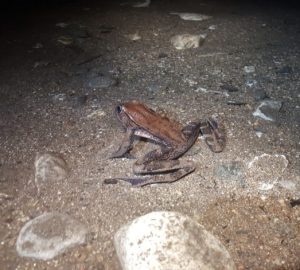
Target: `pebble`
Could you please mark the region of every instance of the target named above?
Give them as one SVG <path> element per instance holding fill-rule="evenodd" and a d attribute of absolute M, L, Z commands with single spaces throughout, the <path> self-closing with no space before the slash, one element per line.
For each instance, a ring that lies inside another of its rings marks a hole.
<path fill-rule="evenodd" d="M 236 269 L 229 253 L 219 240 L 210 233 L 204 229 L 204 227 L 192 219 L 186 216 L 176 212 L 171 212 L 161 211 L 159 212 L 153 212 L 137 218 L 119 229 L 114 237 L 114 245 L 121 265 L 123 270 L 152 270 L 156 269 L 163 270 L 176 270 L 223 269 Z"/>
<path fill-rule="evenodd" d="M 269 99 L 266 99 L 262 101 L 253 113 L 253 116 L 258 117 L 264 120 L 269 121 L 275 121 L 281 108 L 282 106 L 282 102 Z"/>
<path fill-rule="evenodd" d="M 216 166 L 214 170 L 214 174 L 218 179 L 223 181 L 224 182 L 238 182 L 243 188 L 245 185 L 245 181 L 243 169 L 243 164 L 237 161 L 233 161 L 225 164 L 220 164 Z"/>
<path fill-rule="evenodd" d="M 273 189 L 274 185 L 273 183 L 268 183 L 262 182 L 261 184 L 260 182 L 258 189 L 262 191 L 268 191 L 272 189 Z"/>
<path fill-rule="evenodd" d="M 255 89 L 257 88 L 253 89 L 252 94 L 254 98 L 256 101 L 260 101 L 268 98 L 268 96 L 264 89 L 259 88 Z"/>
<path fill-rule="evenodd" d="M 74 41 L 72 37 L 68 36 L 60 36 L 57 40 L 58 42 L 62 44 L 68 46 L 66 45 L 71 45 Z"/>
<path fill-rule="evenodd" d="M 256 86 L 257 85 L 257 81 L 253 79 L 248 79 L 246 82 L 246 86 L 250 87 L 251 88 Z"/>
<path fill-rule="evenodd" d="M 283 67 L 279 70 L 276 72 L 279 74 L 284 74 L 282 75 L 290 74 L 294 71 L 293 70 L 290 66 L 285 66 Z"/>
<path fill-rule="evenodd" d="M 108 88 L 112 86 L 114 86 L 118 84 L 118 81 L 114 78 L 108 75 L 104 75 L 100 74 L 101 75 L 93 76 L 89 77 L 86 83 L 85 84 L 87 87 L 95 89 Z"/>
<path fill-rule="evenodd" d="M 151 3 L 151 0 L 146 0 L 143 2 L 139 2 L 132 5 L 132 7 L 138 8 L 145 7 L 149 7 Z"/>
<path fill-rule="evenodd" d="M 64 252 L 68 249 L 77 245 L 85 243 L 87 232 L 86 226 L 85 226 L 76 220 L 67 215 L 55 212 L 51 212 L 49 213 L 45 213 L 26 223 L 21 230 L 18 236 L 16 244 L 16 249 L 19 256 L 43 260 L 49 260 Z"/>
<path fill-rule="evenodd" d="M 206 37 L 206 35 L 202 34 L 198 35 L 184 34 L 180 35 L 177 35 L 171 38 L 171 44 L 178 50 L 180 50 L 192 48 L 197 48 L 201 45 L 202 45 Z"/>
<path fill-rule="evenodd" d="M 62 181 L 68 176 L 69 170 L 68 166 L 66 162 L 61 155 L 54 153 L 49 153 L 51 152 L 42 154 L 38 153 L 36 156 L 34 166 L 35 164 L 35 184 L 39 194 L 41 190 L 41 188 L 45 185 L 50 184 L 50 186 L 53 182 L 57 182 Z"/>
<path fill-rule="evenodd" d="M 174 12 L 169 13 L 172 15 L 178 15 L 181 19 L 191 21 L 201 21 L 206 20 L 212 18 L 212 16 L 204 15 L 205 14 L 191 13 L 184 13 Z"/>
<path fill-rule="evenodd" d="M 131 34 L 127 35 L 128 38 L 133 41 L 136 41 L 141 39 L 141 36 L 137 33 L 133 33 L 135 34 Z"/>
<path fill-rule="evenodd" d="M 54 94 L 49 94 L 51 97 L 52 101 L 57 102 L 62 102 L 66 100 L 67 99 L 67 95 L 64 93 L 58 93 Z"/>
<path fill-rule="evenodd" d="M 244 66 L 244 69 L 245 73 L 254 73 L 255 71 L 255 67 L 253 66 Z"/>

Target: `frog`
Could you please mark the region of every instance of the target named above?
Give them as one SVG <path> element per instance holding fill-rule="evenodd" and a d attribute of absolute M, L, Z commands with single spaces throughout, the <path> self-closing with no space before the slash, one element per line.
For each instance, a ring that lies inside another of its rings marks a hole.
<path fill-rule="evenodd" d="M 120 181 L 125 181 L 134 186 L 138 186 L 142 187 L 148 185 L 162 183 L 172 183 L 182 178 L 195 171 L 196 166 L 193 161 L 178 159 L 187 152 L 195 143 L 200 134 L 210 149 L 210 150 L 216 153 L 222 152 L 226 144 L 226 138 L 224 128 L 212 117 L 203 120 L 193 121 L 183 127 L 176 122 L 158 113 L 143 103 L 136 100 L 134 100 L 118 104 L 115 108 L 115 113 L 125 132 L 123 139 L 118 149 L 112 154 L 110 159 L 128 157 L 130 150 L 132 149 L 135 138 L 143 138 L 152 141 L 160 147 L 147 153 L 143 157 L 136 160 L 133 166 L 133 170 L 134 174 L 140 177 L 121 177 L 105 179 L 104 184 L 114 184 Z"/>

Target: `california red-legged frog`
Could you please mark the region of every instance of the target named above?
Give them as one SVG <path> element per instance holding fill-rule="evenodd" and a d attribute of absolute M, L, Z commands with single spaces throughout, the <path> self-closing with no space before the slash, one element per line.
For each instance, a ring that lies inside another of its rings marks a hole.
<path fill-rule="evenodd" d="M 207 144 L 213 152 L 221 152 L 225 146 L 225 134 L 221 132 L 216 121 L 211 118 L 203 121 L 191 122 L 182 128 L 167 118 L 162 116 L 142 103 L 135 101 L 119 104 L 116 108 L 116 113 L 117 117 L 122 124 L 126 131 L 123 141 L 118 150 L 111 157 L 116 158 L 123 157 L 131 150 L 133 142 L 135 136 L 146 138 L 155 142 L 160 145 L 160 148 L 147 153 L 144 157 L 136 161 L 133 168 L 134 173 L 139 175 L 152 174 L 148 177 L 126 178 L 123 177 L 110 179 L 106 179 L 104 183 L 115 183 L 119 180 L 127 181 L 133 185 L 140 186 L 156 183 L 173 182 L 187 175 L 195 170 L 195 164 L 191 161 L 179 161 L 178 158 L 182 155 L 194 144 L 200 133 L 204 137 Z"/>

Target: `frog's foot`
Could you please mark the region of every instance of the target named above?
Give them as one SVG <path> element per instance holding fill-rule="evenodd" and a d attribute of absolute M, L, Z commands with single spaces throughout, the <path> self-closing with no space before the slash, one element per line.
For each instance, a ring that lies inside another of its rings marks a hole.
<path fill-rule="evenodd" d="M 218 124 L 218 122 L 212 118 L 210 118 L 205 121 L 202 124 L 200 128 L 201 132 L 204 137 L 206 143 L 212 151 L 218 153 L 218 152 L 222 152 L 225 147 L 226 143 L 225 129 L 224 126 Z"/>

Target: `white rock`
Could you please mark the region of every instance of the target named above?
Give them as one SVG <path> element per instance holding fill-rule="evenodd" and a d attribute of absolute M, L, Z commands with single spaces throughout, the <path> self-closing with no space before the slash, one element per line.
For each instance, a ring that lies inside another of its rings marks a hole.
<path fill-rule="evenodd" d="M 35 160 L 35 184 L 38 190 L 39 193 L 42 186 L 42 185 L 53 182 L 56 182 L 64 180 L 67 176 L 69 171 L 68 166 L 66 162 L 59 154 L 51 153 L 46 153 L 42 154 L 38 153 Z"/>
<path fill-rule="evenodd" d="M 277 180 L 283 173 L 286 169 L 289 163 L 287 159 L 284 155 L 280 154 L 272 154 L 274 155 L 263 153 L 265 154 L 263 154 L 259 156 L 255 156 L 248 164 L 248 170 L 249 176 L 253 179 L 259 179 L 263 180 L 268 179 L 273 179 L 273 182 Z"/>
<path fill-rule="evenodd" d="M 199 224 L 190 218 L 179 213 L 162 211 L 160 212 L 153 212 L 136 219 L 119 229 L 114 238 L 114 244 L 123 270 L 183 270 L 228 269 L 236 269 L 234 264 L 228 252 L 218 239 L 207 231 Z"/>
<path fill-rule="evenodd" d="M 201 42 L 201 45 L 204 41 L 206 37 L 206 35 L 201 34 L 199 35 L 183 34 L 181 35 L 177 35 L 171 38 L 171 42 L 174 47 L 179 50 L 191 48 L 198 48 Z"/>
<path fill-rule="evenodd" d="M 260 182 L 258 189 L 262 191 L 267 191 L 271 190 L 274 186 L 274 184 L 272 183 L 268 183 L 262 182 L 261 184 Z"/>
<path fill-rule="evenodd" d="M 207 15 L 195 13 L 186 13 L 174 12 L 169 13 L 172 15 L 178 15 L 181 19 L 185 20 L 194 21 L 201 21 L 206 20 L 212 18 L 212 17 Z"/>
<path fill-rule="evenodd" d="M 244 66 L 244 71 L 247 73 L 254 73 L 255 71 L 255 67 L 253 66 Z"/>
<path fill-rule="evenodd" d="M 87 231 L 85 226 L 67 215 L 53 212 L 54 213 L 45 213 L 26 223 L 21 230 L 17 239 L 16 246 L 17 253 L 21 256 L 44 260 L 51 259 L 62 253 L 67 249 L 83 243 L 85 242 Z"/>

